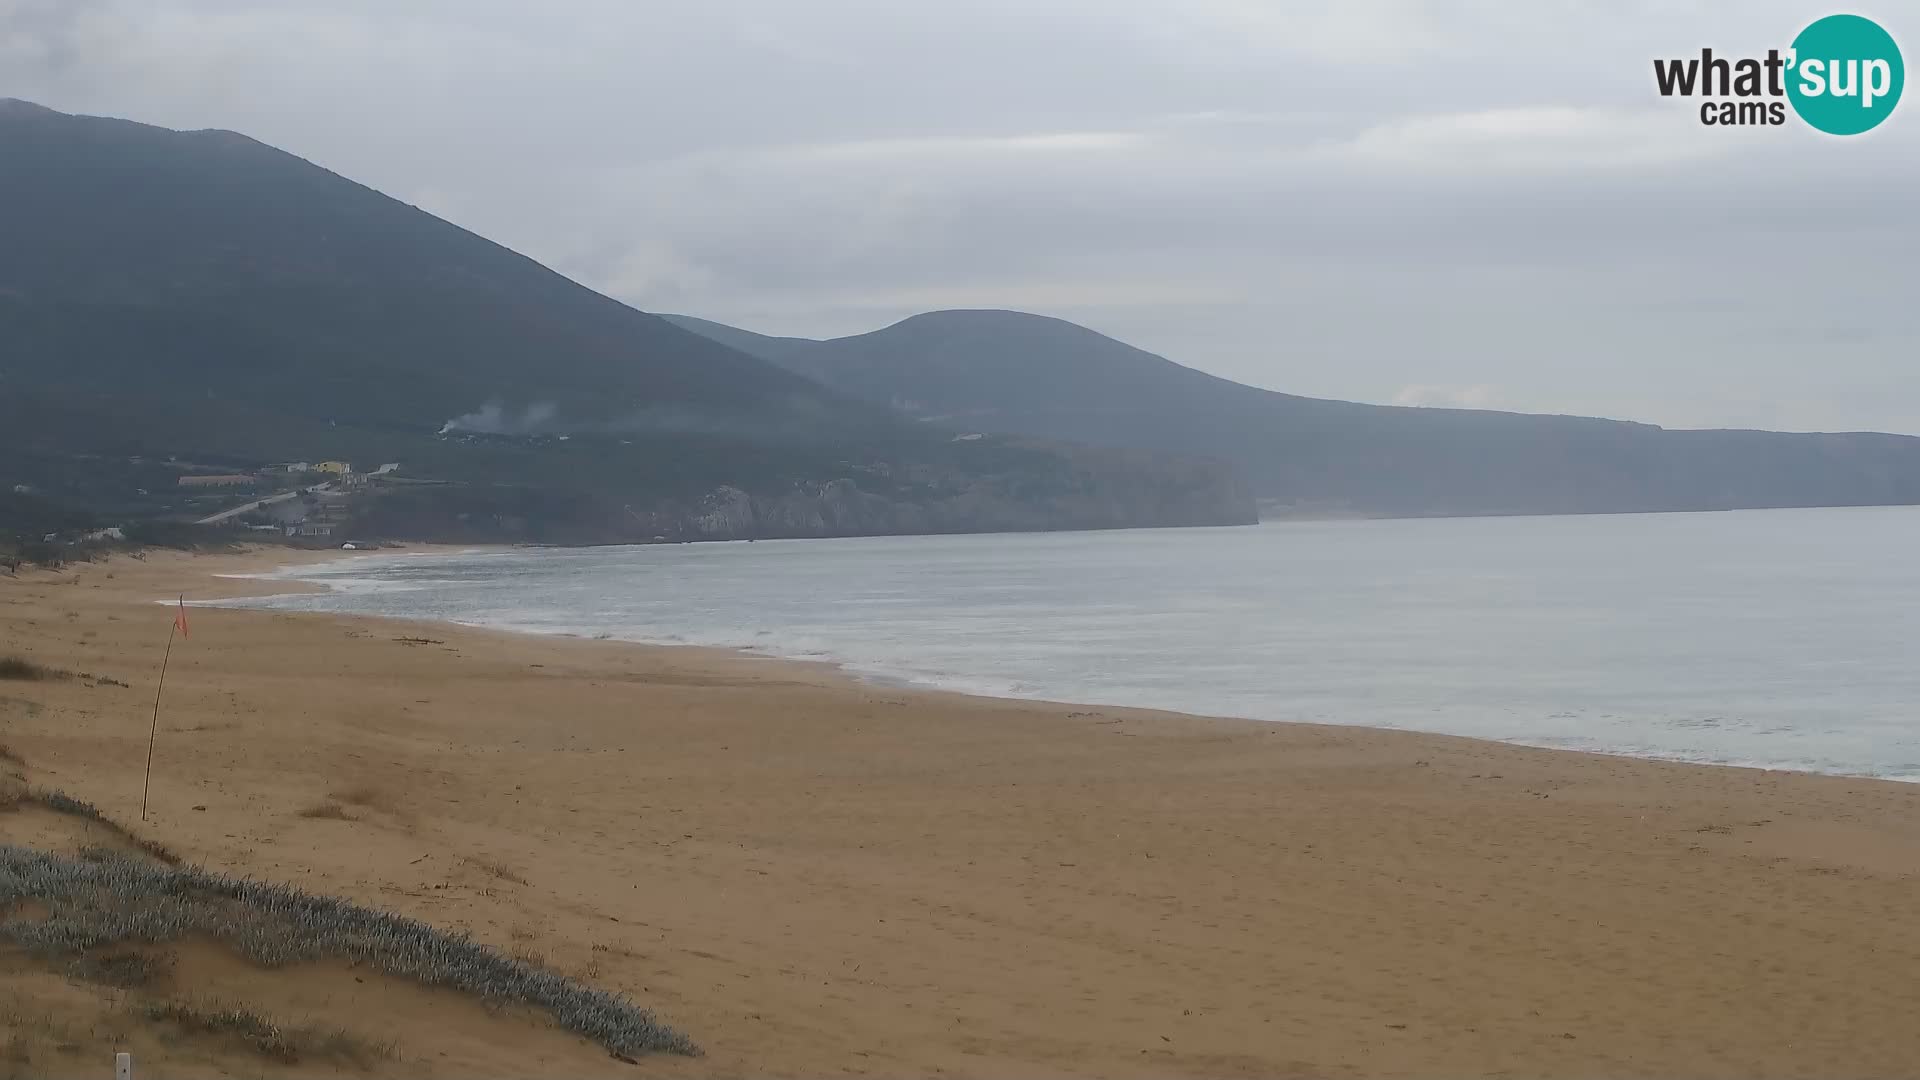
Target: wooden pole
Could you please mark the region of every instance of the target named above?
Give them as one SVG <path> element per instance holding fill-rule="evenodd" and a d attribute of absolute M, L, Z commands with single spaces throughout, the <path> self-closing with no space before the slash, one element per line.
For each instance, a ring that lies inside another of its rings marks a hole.
<path fill-rule="evenodd" d="M 148 798 L 150 790 L 151 770 L 157 733 L 157 718 L 165 676 L 170 658 L 171 646 L 180 626 L 177 617 L 171 625 L 157 685 L 153 708 L 143 790 L 141 817 L 143 823 L 147 820 Z M 183 607 L 185 596 L 181 595 L 180 602 Z"/>

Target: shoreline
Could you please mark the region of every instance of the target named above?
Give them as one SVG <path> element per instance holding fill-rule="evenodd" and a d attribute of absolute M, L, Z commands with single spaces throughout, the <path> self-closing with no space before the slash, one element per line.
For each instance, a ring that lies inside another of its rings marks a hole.
<path fill-rule="evenodd" d="M 631 997 L 704 1046 L 705 1058 L 643 1061 L 660 1075 L 1232 1076 L 1670 1076 L 1901 1075 L 1920 1054 L 1906 1008 L 1920 996 L 1920 929 L 1909 916 L 1920 869 L 1920 790 L 1901 782 L 1656 761 L 1389 730 L 1220 718 L 875 686 L 833 669 L 685 646 L 654 646 L 355 616 L 196 606 L 189 640 L 175 644 L 160 720 L 148 835 L 206 868 L 341 896 L 453 929 Z M 210 575 L 264 556 L 129 558 L 0 581 L 4 651 L 103 679 L 0 683 L 2 738 L 28 783 L 65 791 L 136 822 L 152 692 L 170 615 L 149 602 L 185 587 L 254 584 Z M 404 1058 L 373 1075 L 532 1073 L 634 1075 L 599 1052 L 518 1022 L 425 1023 L 396 1029 Z M 293 995 L 301 1014 L 377 1035 L 395 1022 L 376 1000 L 317 971 L 247 975 L 253 993 Z M 37 819 L 0 813 L 6 843 L 36 842 Z M 0 973 L 0 1003 L 49 991 Z"/>
<path fill-rule="evenodd" d="M 863 661 L 845 657 L 788 655 L 745 645 L 709 645 L 684 642 L 545 631 L 514 626 L 361 612 L 297 612 L 405 622 L 429 622 L 472 631 L 555 639 L 618 643 L 645 649 L 685 649 L 742 659 L 792 664 L 837 674 L 854 686 L 909 693 L 953 695 L 986 701 L 1013 701 L 1066 709 L 1127 709 L 1233 723 L 1285 724 L 1464 739 L 1496 745 L 1599 757 L 1781 774 L 1837 777 L 1920 785 L 1920 773 L 1891 775 L 1791 767 L 1746 760 L 1705 760 L 1622 749 L 1572 747 L 1419 728 L 1260 717 L 1189 710 L 1177 707 L 1143 706 L 949 686 L 923 678 L 879 670 L 858 670 Z M 307 566 L 384 558 L 539 551 L 539 546 L 484 545 L 480 546 L 416 545 L 403 552 L 313 552 L 319 557 L 286 562 L 255 573 L 231 576 L 234 580 L 273 581 L 289 587 L 280 591 L 192 601 L 188 606 L 227 607 L 238 610 L 277 610 L 250 607 L 240 601 L 341 591 L 326 583 L 273 575 Z"/>

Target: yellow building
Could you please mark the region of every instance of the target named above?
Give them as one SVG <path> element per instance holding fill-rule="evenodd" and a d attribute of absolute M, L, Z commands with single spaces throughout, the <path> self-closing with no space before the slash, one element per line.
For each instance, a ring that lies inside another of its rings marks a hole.
<path fill-rule="evenodd" d="M 315 465 L 314 469 L 318 471 L 343 476 L 350 474 L 353 470 L 350 464 L 338 461 L 324 461 Z"/>

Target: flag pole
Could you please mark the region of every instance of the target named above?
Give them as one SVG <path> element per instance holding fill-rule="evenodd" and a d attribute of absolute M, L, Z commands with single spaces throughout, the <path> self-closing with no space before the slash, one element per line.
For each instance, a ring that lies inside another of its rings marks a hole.
<path fill-rule="evenodd" d="M 153 708 L 142 798 L 141 819 L 143 823 L 147 820 L 148 798 L 150 790 L 151 769 L 157 732 L 157 718 L 165 676 L 170 658 L 171 646 L 180 626 L 180 618 L 176 617 L 171 626 L 157 685 Z M 180 610 L 184 612 L 184 594 L 179 597 Z"/>

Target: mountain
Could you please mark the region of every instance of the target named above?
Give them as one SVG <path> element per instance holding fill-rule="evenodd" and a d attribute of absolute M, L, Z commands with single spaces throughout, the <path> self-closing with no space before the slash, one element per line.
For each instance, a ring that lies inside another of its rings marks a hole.
<path fill-rule="evenodd" d="M 96 348 L 93 363 L 63 374 L 62 384 L 91 391 L 135 381 L 142 391 L 242 399 L 276 417 L 322 421 L 345 415 L 367 425 L 418 423 L 423 411 L 443 421 L 494 402 L 509 416 L 543 405 L 567 423 L 612 422 L 674 409 L 766 424 L 875 423 L 873 416 L 812 384 L 590 291 L 500 246 L 278 150 L 226 131 L 175 132 L 117 120 L 72 117 L 16 102 L 0 109 L 6 153 L 0 168 L 0 213 L 6 213 L 6 243 L 0 246 L 0 286 L 12 333 L 38 343 L 105 343 L 117 333 L 156 335 L 159 347 L 180 350 L 226 340 L 187 371 L 143 351 Z M 298 394 L 280 394 L 280 380 L 298 375 Z"/>
<path fill-rule="evenodd" d="M 768 337 L 683 315 L 666 319 L 851 395 L 949 429 L 997 432 L 1221 458 L 1237 465 L 1263 503 L 1284 510 L 1406 515 L 1618 512 L 1920 503 L 1920 438 L 1875 433 L 1803 434 L 1737 430 L 1676 430 L 1613 420 L 1472 410 L 1383 406 L 1302 397 L 1246 386 L 1194 370 L 1063 320 L 1009 311 L 954 310 L 917 315 L 872 333 L 828 340 Z"/>
<path fill-rule="evenodd" d="M 1223 523 L 1247 519 L 1251 508 L 1221 467 L 1009 440 L 962 442 L 594 292 L 513 251 L 299 158 L 230 131 L 176 131 L 0 99 L 0 482 L 116 509 L 166 509 L 138 462 L 169 457 L 232 470 L 280 460 L 402 461 L 408 475 L 453 482 L 459 492 L 417 490 L 382 504 L 373 519 L 387 529 L 567 540 L 715 534 L 692 525 L 712 504 L 732 507 L 728 535 L 807 535 L 846 531 Z M 740 497 L 767 516 L 740 518 Z M 829 489 L 840 493 L 840 511 L 821 501 Z"/>

